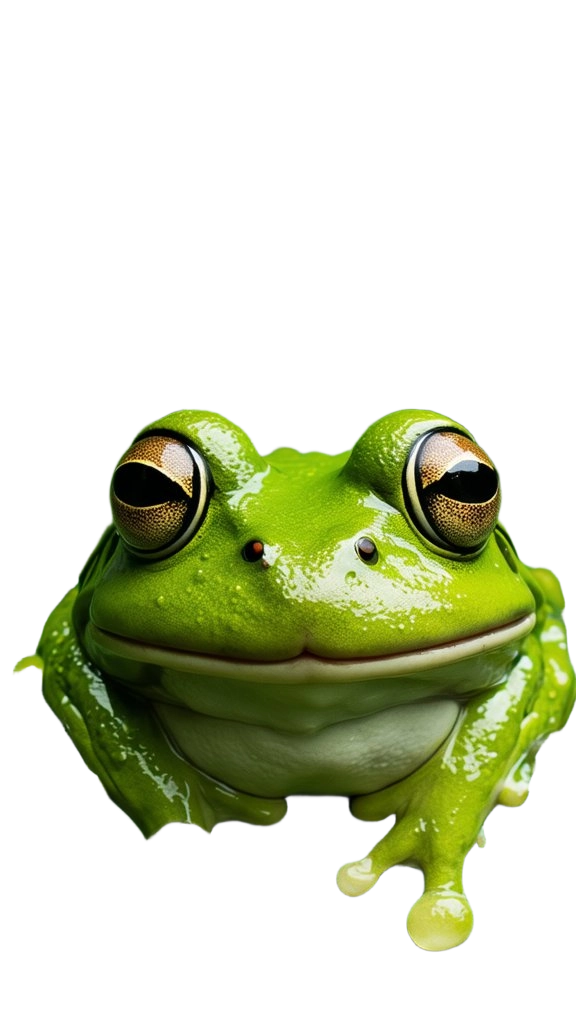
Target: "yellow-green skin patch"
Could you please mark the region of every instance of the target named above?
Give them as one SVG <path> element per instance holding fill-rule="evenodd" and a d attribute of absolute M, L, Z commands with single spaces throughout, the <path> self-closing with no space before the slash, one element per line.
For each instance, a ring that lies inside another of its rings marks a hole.
<path fill-rule="evenodd" d="M 464 429 L 434 412 L 410 411 L 388 415 L 368 429 L 350 453 L 333 456 L 282 449 L 263 459 L 242 431 L 218 415 L 189 411 L 173 414 L 147 428 L 174 432 L 193 446 L 209 466 L 213 487 L 205 517 L 195 536 L 167 558 L 145 559 L 129 552 L 110 526 L 81 574 L 80 581 L 48 618 L 37 652 L 44 664 L 44 694 L 83 756 L 113 798 L 148 836 L 169 821 L 190 821 L 210 830 L 216 822 L 232 819 L 270 825 L 286 813 L 285 797 L 294 792 L 337 792 L 350 797 L 352 814 L 369 821 L 395 815 L 396 824 L 368 856 L 341 869 L 337 882 L 344 893 L 359 896 L 389 867 L 404 862 L 423 869 L 426 890 L 407 918 L 411 938 L 424 949 L 445 949 L 463 942 L 472 928 L 472 915 L 461 884 L 466 852 L 481 838 L 484 819 L 498 802 L 514 807 L 525 799 L 536 752 L 546 735 L 564 725 L 574 701 L 574 675 L 568 659 L 559 584 L 549 571 L 528 569 L 518 559 L 505 534 L 497 526 L 480 552 L 466 558 L 436 549 L 420 532 L 404 502 L 403 473 L 412 444 L 429 429 Z M 428 705 L 431 721 L 444 700 L 450 712 L 422 742 L 409 769 L 394 751 L 395 728 L 417 704 L 419 723 Z M 380 752 L 392 782 L 374 792 L 354 789 L 354 780 L 380 771 Z M 193 734 L 209 719 L 214 741 L 195 761 Z M 360 559 L 356 543 L 366 537 L 375 544 L 379 556 L 372 564 Z M 243 547 L 256 539 L 264 545 L 264 558 L 250 563 L 242 557 Z M 372 743 L 368 768 L 362 763 L 362 735 Z M 279 763 L 273 784 L 266 763 L 266 752 Z M 258 735 L 257 766 L 249 760 L 251 737 Z M 381 720 L 384 751 L 373 750 Z M 250 781 L 245 792 L 229 781 L 239 776 Z M 327 783 L 322 751 L 334 761 Z M 204 757 L 219 768 L 208 773 L 199 763 Z M 176 721 L 170 742 L 163 730 Z M 310 762 L 298 764 L 300 749 Z"/>

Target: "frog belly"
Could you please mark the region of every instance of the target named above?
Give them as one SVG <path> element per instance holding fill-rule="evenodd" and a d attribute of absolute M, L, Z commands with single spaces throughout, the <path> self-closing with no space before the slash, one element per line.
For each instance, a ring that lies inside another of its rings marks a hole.
<path fill-rule="evenodd" d="M 416 704 L 399 706 L 363 717 L 339 722 L 312 733 L 298 734 L 279 731 L 262 726 L 215 718 L 172 705 L 155 704 L 156 711 L 170 739 L 186 759 L 212 776 L 243 792 L 269 797 L 279 797 L 295 794 L 355 795 L 376 791 L 412 773 L 434 753 L 450 733 L 458 717 L 459 707 L 457 702 L 447 699 Z"/>

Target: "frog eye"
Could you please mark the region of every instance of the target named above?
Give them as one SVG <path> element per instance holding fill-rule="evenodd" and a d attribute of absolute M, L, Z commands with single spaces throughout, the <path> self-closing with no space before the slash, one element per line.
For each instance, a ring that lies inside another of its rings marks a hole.
<path fill-rule="evenodd" d="M 414 523 L 424 536 L 440 547 L 460 554 L 477 552 L 484 545 L 496 524 L 501 500 L 498 474 L 492 462 L 483 450 L 467 436 L 452 430 L 436 430 L 423 435 L 413 446 L 406 465 L 404 484 L 408 510 Z"/>
<path fill-rule="evenodd" d="M 208 506 L 209 479 L 207 467 L 199 453 L 178 437 L 153 434 L 136 440 L 119 462 L 112 479 L 110 495 L 114 522 L 117 530 L 128 548 L 145 557 L 164 557 L 179 549 L 189 540 L 199 527 Z"/>

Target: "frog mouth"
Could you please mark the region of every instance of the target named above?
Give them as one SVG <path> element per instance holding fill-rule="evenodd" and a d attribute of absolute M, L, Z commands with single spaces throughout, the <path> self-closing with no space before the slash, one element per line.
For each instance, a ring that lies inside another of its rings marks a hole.
<path fill-rule="evenodd" d="M 357 658 L 328 658 L 314 654 L 306 650 L 292 658 L 274 661 L 250 661 L 169 648 L 129 639 L 102 629 L 91 623 L 87 625 L 85 638 L 89 652 L 97 654 L 94 660 L 106 670 L 113 670 L 113 664 L 120 659 L 164 668 L 197 676 L 270 683 L 349 682 L 420 674 L 449 666 L 462 661 L 486 656 L 489 652 L 518 648 L 518 642 L 534 629 L 536 617 L 533 612 L 510 623 L 468 637 L 413 651 Z"/>

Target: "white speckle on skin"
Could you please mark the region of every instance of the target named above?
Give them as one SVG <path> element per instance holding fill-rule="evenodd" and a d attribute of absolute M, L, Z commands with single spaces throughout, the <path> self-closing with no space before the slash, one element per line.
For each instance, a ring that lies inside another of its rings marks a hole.
<path fill-rule="evenodd" d="M 557 625 L 553 623 L 541 632 L 541 641 L 544 643 L 558 643 L 564 640 L 564 634 L 561 628 Z"/>
<path fill-rule="evenodd" d="M 553 671 L 555 679 L 558 685 L 564 686 L 570 681 L 570 677 L 558 664 L 555 660 L 551 658 L 549 662 L 550 667 Z"/>

